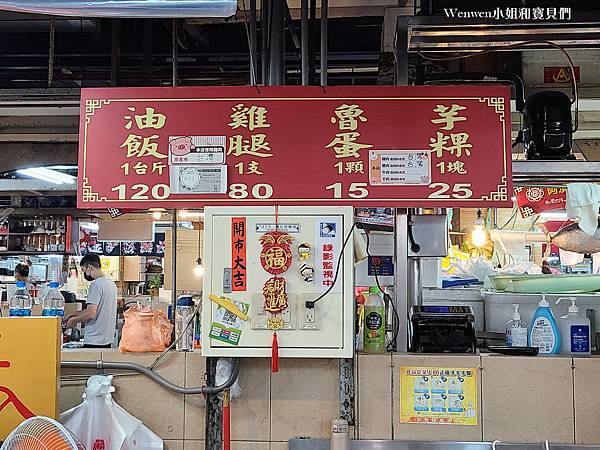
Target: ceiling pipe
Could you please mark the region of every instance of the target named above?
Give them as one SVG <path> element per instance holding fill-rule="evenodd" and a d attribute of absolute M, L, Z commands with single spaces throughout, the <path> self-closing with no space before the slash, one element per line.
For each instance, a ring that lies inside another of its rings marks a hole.
<path fill-rule="evenodd" d="M 322 87 L 326 87 L 328 83 L 327 73 L 328 65 L 328 0 L 321 0 L 321 35 L 320 58 L 320 83 Z"/>
<path fill-rule="evenodd" d="M 228 17 L 234 15 L 237 10 L 237 0 L 97 0 L 93 1 L 75 0 L 0 0 L 0 10 L 28 13 L 46 14 L 62 16 L 104 17 L 127 18 L 183 18 L 206 17 Z"/>

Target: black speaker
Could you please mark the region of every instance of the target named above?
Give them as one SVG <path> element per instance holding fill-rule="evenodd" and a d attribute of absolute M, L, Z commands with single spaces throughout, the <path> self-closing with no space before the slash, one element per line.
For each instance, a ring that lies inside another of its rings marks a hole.
<path fill-rule="evenodd" d="M 558 91 L 543 91 L 531 95 L 527 98 L 523 114 L 523 142 L 528 160 L 556 160 L 575 159 L 571 152 L 572 144 L 573 126 L 571 114 L 571 100 L 565 93 Z"/>

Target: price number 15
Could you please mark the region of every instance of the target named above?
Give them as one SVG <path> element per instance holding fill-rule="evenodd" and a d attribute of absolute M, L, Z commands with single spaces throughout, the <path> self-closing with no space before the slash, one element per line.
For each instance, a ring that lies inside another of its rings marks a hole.
<path fill-rule="evenodd" d="M 366 183 L 359 182 L 357 183 L 351 183 L 348 188 L 347 193 L 348 197 L 356 199 L 360 199 L 368 197 L 369 193 L 367 188 L 368 184 Z M 341 199 L 343 196 L 343 191 L 344 191 L 342 183 L 338 182 L 325 187 L 326 190 L 333 190 L 333 197 L 336 199 Z"/>

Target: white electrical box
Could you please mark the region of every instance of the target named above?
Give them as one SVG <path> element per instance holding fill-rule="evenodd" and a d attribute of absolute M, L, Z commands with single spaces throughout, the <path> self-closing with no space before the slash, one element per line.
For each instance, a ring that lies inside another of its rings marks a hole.
<path fill-rule="evenodd" d="M 353 248 L 352 236 L 353 212 L 352 207 L 279 207 L 276 216 L 275 207 L 206 207 L 205 215 L 204 283 L 202 313 L 202 352 L 204 356 L 235 357 L 270 357 L 272 353 L 273 331 L 269 328 L 269 319 L 281 320 L 277 336 L 280 357 L 335 358 L 349 358 L 353 356 L 354 337 Z M 287 306 L 283 311 L 275 313 L 265 310 L 273 299 L 267 292 L 273 293 L 271 281 L 274 277 L 285 280 Z M 214 300 L 215 296 L 225 302 L 230 300 L 236 305 L 238 312 L 246 312 L 248 319 L 242 320 Z M 276 230 L 276 222 L 278 231 L 284 233 L 284 238 L 276 234 L 260 239 L 265 235 Z M 307 308 L 306 303 L 317 300 L 313 308 Z M 278 267 L 282 272 L 274 275 Z"/>

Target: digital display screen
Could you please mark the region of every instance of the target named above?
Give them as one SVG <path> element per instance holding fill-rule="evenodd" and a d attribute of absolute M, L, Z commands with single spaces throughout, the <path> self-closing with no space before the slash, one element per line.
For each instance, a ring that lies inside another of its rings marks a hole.
<path fill-rule="evenodd" d="M 394 276 L 394 271 L 393 256 L 368 256 L 368 276 Z"/>
<path fill-rule="evenodd" d="M 469 313 L 468 308 L 464 306 L 433 306 L 430 305 L 426 306 L 422 306 L 422 311 L 426 313 Z"/>

